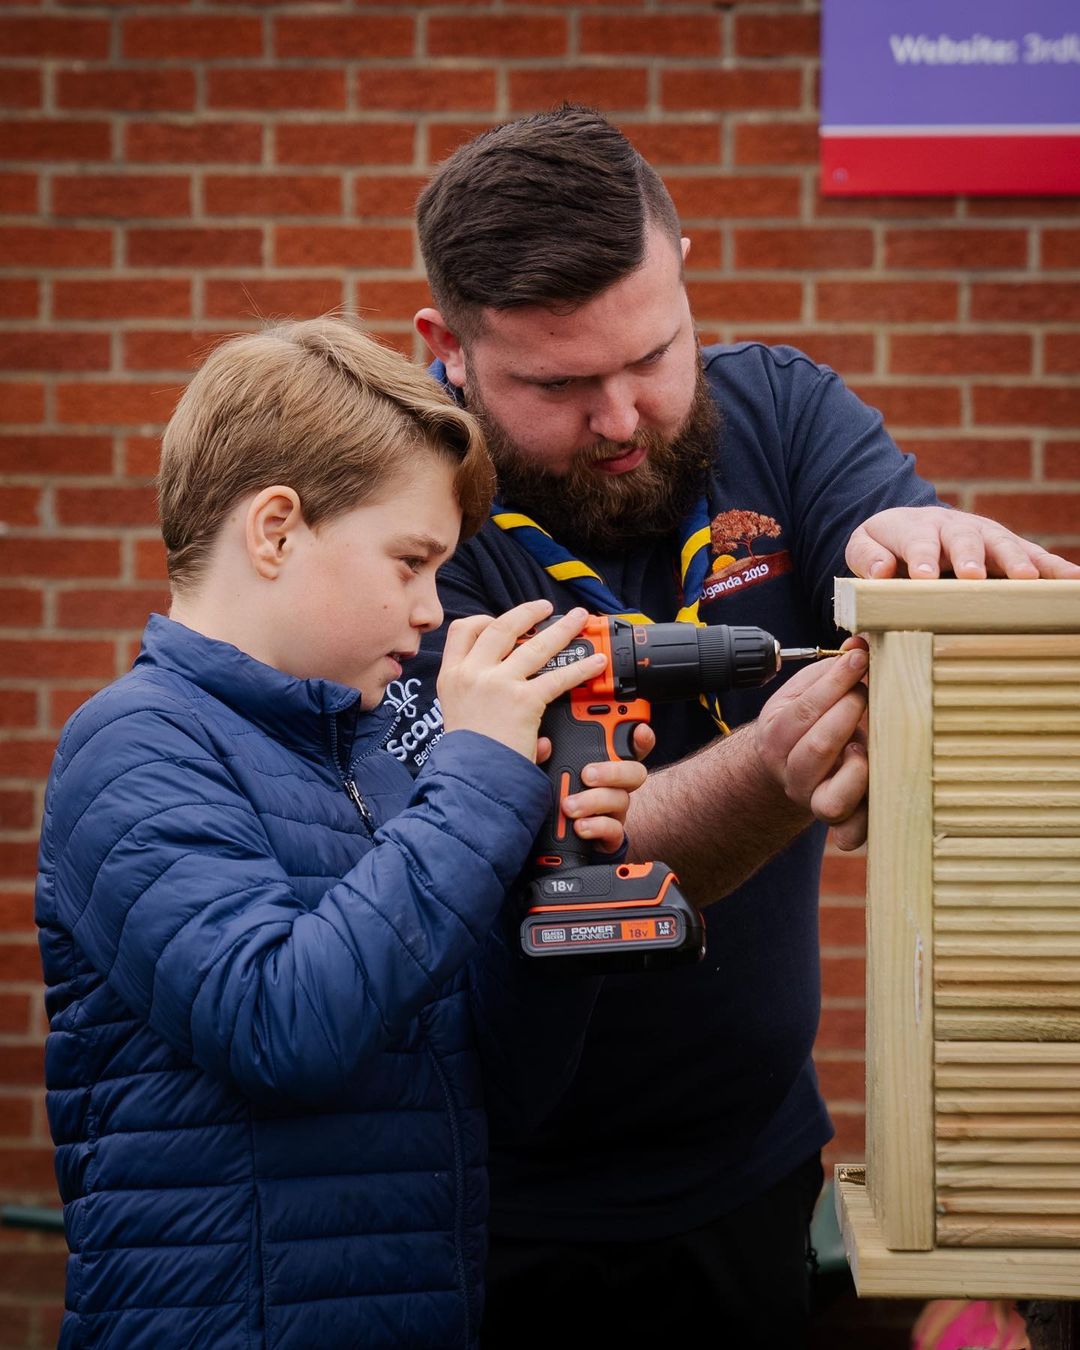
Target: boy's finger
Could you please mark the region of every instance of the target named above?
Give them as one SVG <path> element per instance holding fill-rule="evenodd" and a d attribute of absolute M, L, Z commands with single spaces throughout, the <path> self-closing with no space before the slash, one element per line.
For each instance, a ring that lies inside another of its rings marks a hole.
<path fill-rule="evenodd" d="M 620 821 L 609 816 L 595 816 L 574 822 L 574 831 L 576 835 L 596 847 L 600 853 L 614 853 L 622 844 L 624 836 L 624 829 Z"/>
<path fill-rule="evenodd" d="M 604 653 L 594 653 L 581 660 L 543 672 L 529 682 L 533 689 L 540 694 L 546 703 L 550 703 L 585 681 L 597 677 L 605 668 L 608 659 Z"/>
<path fill-rule="evenodd" d="M 533 635 L 518 644 L 508 659 L 508 665 L 518 674 L 531 675 L 542 669 L 550 660 L 566 647 L 571 646 L 587 621 L 588 613 L 583 607 L 575 607 Z"/>
<path fill-rule="evenodd" d="M 472 649 L 481 633 L 494 622 L 494 617 L 486 614 L 477 614 L 456 619 L 448 626 L 443 651 L 443 663 L 454 663 L 463 660 Z"/>
<path fill-rule="evenodd" d="M 575 819 L 585 819 L 590 816 L 609 815 L 616 814 L 621 817 L 625 816 L 629 806 L 628 790 L 612 787 L 596 787 L 577 792 L 564 798 L 561 804 L 564 814 Z"/>
<path fill-rule="evenodd" d="M 641 786 L 648 774 L 644 765 L 636 760 L 623 760 L 597 761 L 585 765 L 581 772 L 582 783 L 587 787 L 608 788 L 619 788 L 630 792 Z"/>
<path fill-rule="evenodd" d="M 514 652 L 520 638 L 538 623 L 550 615 L 552 608 L 551 601 L 538 600 L 525 603 L 503 613 L 493 620 L 484 631 L 477 643 L 478 653 L 494 661 L 502 661 Z"/>

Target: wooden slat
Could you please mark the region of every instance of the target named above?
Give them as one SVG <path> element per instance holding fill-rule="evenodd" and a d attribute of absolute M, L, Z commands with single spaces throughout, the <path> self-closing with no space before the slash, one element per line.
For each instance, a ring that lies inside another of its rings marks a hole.
<path fill-rule="evenodd" d="M 892 630 L 915 630 L 963 634 L 1069 633 L 1080 627 L 1080 582 L 1047 580 L 963 581 L 952 579 L 933 581 L 870 581 L 838 577 L 834 584 L 834 611 L 837 625 L 849 632 L 878 632 Z"/>
<path fill-rule="evenodd" d="M 1080 731 L 1080 708 L 1062 708 L 1057 706 L 1037 707 L 1009 707 L 1006 712 L 996 714 L 993 707 L 989 704 L 981 707 L 936 708 L 934 726 L 936 734 L 977 732 L 985 728 L 988 719 L 997 715 L 1006 718 L 1010 730 L 1028 735 L 1051 735 L 1072 734 Z"/>
<path fill-rule="evenodd" d="M 1062 633 L 1055 636 L 1041 636 L 1019 632 L 995 636 L 992 646 L 986 642 L 985 634 L 944 634 L 934 638 L 935 666 L 971 659 L 980 663 L 988 661 L 998 663 L 1004 660 L 1080 660 L 1080 632 Z M 1080 614 L 1075 619 L 1074 627 L 1080 630 Z"/>
<path fill-rule="evenodd" d="M 1075 683 L 1080 665 L 1080 648 L 1075 656 L 1039 660 L 1029 659 L 1022 652 L 1004 660 L 1000 652 L 983 651 L 982 659 L 962 660 L 942 659 L 935 642 L 934 686 L 949 684 L 974 684 L 1022 685 L 1034 684 L 1067 686 Z M 996 648 L 999 641 L 996 637 L 992 641 Z M 981 643 L 986 643 L 985 637 L 977 639 Z M 1064 641 L 1059 637 L 1055 642 Z"/>
<path fill-rule="evenodd" d="M 939 1215 L 937 1223 L 937 1240 L 943 1246 L 963 1246 L 985 1248 L 1014 1247 L 1023 1249 L 1060 1248 L 1080 1248 L 1080 1217 L 1041 1214 L 1032 1217 L 1012 1216 L 995 1219 L 983 1215 L 976 1219 L 952 1215 Z"/>
<path fill-rule="evenodd" d="M 835 1189 L 837 1214 L 846 1253 L 858 1294 L 863 1297 L 887 1297 L 921 1299 L 939 1297 L 1073 1299 L 1080 1284 L 1080 1252 L 1066 1248 L 1037 1250 L 966 1250 L 960 1246 L 924 1252 L 890 1251 L 886 1245 L 865 1186 L 838 1179 Z"/>
<path fill-rule="evenodd" d="M 1080 1117 L 1054 1117 L 1037 1114 L 1025 1117 L 1010 1115 L 993 1116 L 985 1115 L 975 1120 L 965 1116 L 938 1116 L 935 1122 L 935 1134 L 938 1139 L 951 1139 L 1010 1140 L 1014 1141 L 1043 1139 L 1080 1140 Z"/>
<path fill-rule="evenodd" d="M 1074 914 L 1080 904 L 1080 891 L 1065 884 L 990 882 L 976 887 L 961 883 L 938 882 L 935 888 L 935 919 L 940 922 L 952 910 L 960 911 L 972 907 L 999 910 L 1044 910 L 1050 913 Z M 963 922 L 971 922 L 965 915 Z"/>
<path fill-rule="evenodd" d="M 944 1189 L 952 1193 L 967 1191 L 992 1193 L 996 1190 L 1030 1192 L 1049 1190 L 1060 1192 L 1080 1192 L 1080 1158 L 1071 1166 L 1038 1166 L 1019 1164 L 956 1164 L 939 1162 L 936 1173 L 936 1180 L 939 1193 Z"/>
<path fill-rule="evenodd" d="M 1080 751 L 1077 758 L 1068 759 L 1049 755 L 1040 757 L 1032 753 L 1024 761 L 986 758 L 956 758 L 943 761 L 935 757 L 934 774 L 935 784 L 996 784 L 1029 783 L 1048 786 L 1061 783 L 1080 784 Z"/>
<path fill-rule="evenodd" d="M 930 711 L 932 638 L 925 633 L 887 633 L 870 638 L 871 694 L 869 720 L 870 807 L 867 888 L 867 1150 L 872 1204 L 889 1246 L 895 1249 L 928 1249 L 933 1241 L 932 998 L 931 774 L 932 730 Z"/>
<path fill-rule="evenodd" d="M 1003 732 L 999 735 L 996 726 L 993 730 L 958 734 L 935 734 L 934 743 L 935 763 L 943 758 L 964 757 L 1022 758 L 1040 761 L 1048 757 L 1059 757 L 1065 762 L 1074 762 L 1080 753 L 1080 735 L 1064 735 L 1034 741 L 1030 736 L 1019 736 Z"/>
<path fill-rule="evenodd" d="M 1043 1167 L 1051 1171 L 1080 1169 L 1080 1139 L 1056 1139 L 1026 1138 L 1021 1140 L 1011 1139 L 955 1139 L 939 1135 L 936 1147 L 939 1171 L 942 1167 L 1002 1168 L 1007 1174 L 1012 1168 L 1020 1171 L 1037 1169 Z"/>
<path fill-rule="evenodd" d="M 1065 1010 L 1059 1007 L 1038 1011 L 1027 1009 L 994 1009 L 990 1011 L 954 1011 L 938 1006 L 935 1010 L 935 1023 L 937 1034 L 952 1040 L 980 1041 L 985 1042 L 1025 1039 L 1043 1042 L 1080 1040 L 1080 1012 Z"/>
<path fill-rule="evenodd" d="M 1080 911 L 1074 916 L 1074 926 L 1071 932 L 1067 931 L 1060 916 L 1055 916 L 1055 921 L 1047 934 L 1041 935 L 1029 925 L 1018 926 L 1011 932 L 996 914 L 988 927 L 985 922 L 958 932 L 947 932 L 942 928 L 943 914 L 935 915 L 935 962 L 948 959 L 977 958 L 1005 958 L 1013 961 L 1039 959 L 1075 958 L 1080 963 Z M 940 979 L 944 975 L 939 965 L 937 972 Z"/>

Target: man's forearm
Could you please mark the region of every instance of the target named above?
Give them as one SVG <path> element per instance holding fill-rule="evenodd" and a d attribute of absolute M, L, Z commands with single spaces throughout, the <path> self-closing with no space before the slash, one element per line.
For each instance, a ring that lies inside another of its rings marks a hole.
<path fill-rule="evenodd" d="M 661 860 L 677 873 L 680 887 L 693 902 L 702 907 L 726 896 L 789 843 L 813 820 L 810 811 L 790 801 L 758 756 L 752 726 L 746 726 L 674 765 L 651 772 L 645 784 L 632 795 L 627 827 L 633 861 Z"/>

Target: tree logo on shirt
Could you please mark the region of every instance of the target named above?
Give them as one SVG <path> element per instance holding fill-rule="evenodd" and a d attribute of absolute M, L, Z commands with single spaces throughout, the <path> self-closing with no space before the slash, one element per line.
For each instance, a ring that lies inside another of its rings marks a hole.
<path fill-rule="evenodd" d="M 755 544 L 762 539 L 778 538 L 782 532 L 781 524 L 772 517 L 747 509 L 732 509 L 719 514 L 711 521 L 711 539 L 716 558 L 710 575 L 705 581 L 702 592 L 702 603 L 716 600 L 727 594 L 771 579 L 793 569 L 790 553 L 787 549 L 769 553 L 755 553 Z M 745 548 L 746 556 L 738 557 L 739 548 Z"/>

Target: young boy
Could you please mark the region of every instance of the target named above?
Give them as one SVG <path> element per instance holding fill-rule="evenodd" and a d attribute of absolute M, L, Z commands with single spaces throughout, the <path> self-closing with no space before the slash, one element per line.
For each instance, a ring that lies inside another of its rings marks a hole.
<path fill-rule="evenodd" d="M 470 1347 L 477 1337 L 487 1195 L 481 1059 L 488 1106 L 526 1116 L 554 1102 L 596 987 L 529 981 L 512 958 L 513 906 L 503 904 L 549 806 L 548 779 L 536 765 L 538 724 L 545 703 L 604 666 L 602 657 L 536 675 L 584 624 L 581 609 L 519 645 L 518 640 L 552 608 L 544 601 L 453 625 L 439 688 L 447 731 L 417 780 L 383 748 L 394 727 L 382 694 L 441 618 L 434 573 L 486 513 L 493 478 L 477 426 L 417 369 L 339 320 L 319 319 L 236 339 L 217 349 L 190 384 L 164 436 L 159 499 L 172 589 L 171 618 L 152 616 L 134 669 L 79 710 L 63 731 L 47 792 L 37 903 L 51 1029 L 47 1051 L 48 1109 L 71 1252 L 61 1346 L 171 1349 Z M 628 795 L 645 775 L 637 764 L 609 766 L 572 806 L 578 830 L 609 850 L 620 845 Z"/>

